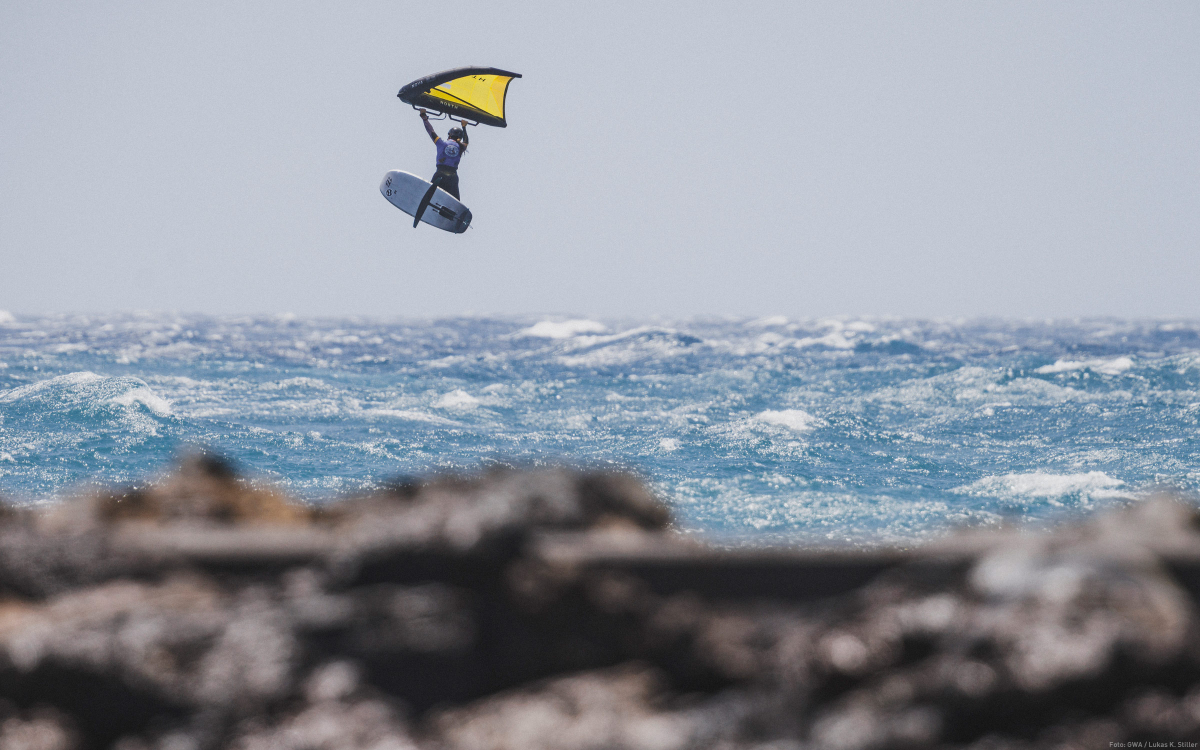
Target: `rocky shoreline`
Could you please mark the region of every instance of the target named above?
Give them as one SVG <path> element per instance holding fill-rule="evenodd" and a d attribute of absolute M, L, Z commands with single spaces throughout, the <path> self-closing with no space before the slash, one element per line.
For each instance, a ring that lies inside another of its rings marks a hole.
<path fill-rule="evenodd" d="M 667 507 L 631 475 L 565 469 L 497 470 L 471 477 L 431 477 L 313 508 L 246 479 L 219 457 L 200 454 L 143 486 L 92 494 L 36 510 L 5 506 L 0 517 L 0 750 L 294 748 L 750 750 L 917 748 L 1098 748 L 1129 741 L 1185 742 L 1200 737 L 1200 517 L 1192 503 L 1162 498 L 1048 533 L 977 532 L 914 550 L 713 550 L 672 531 Z"/>

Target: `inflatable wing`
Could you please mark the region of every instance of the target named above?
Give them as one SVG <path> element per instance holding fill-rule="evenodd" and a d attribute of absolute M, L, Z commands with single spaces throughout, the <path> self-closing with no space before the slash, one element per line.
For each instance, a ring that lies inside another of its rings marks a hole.
<path fill-rule="evenodd" d="M 505 112 L 505 100 L 509 83 L 522 75 L 493 68 L 465 67 L 434 74 L 408 84 L 399 91 L 398 96 L 402 101 L 416 107 L 443 113 L 455 118 L 469 120 L 498 127 L 506 127 Z"/>

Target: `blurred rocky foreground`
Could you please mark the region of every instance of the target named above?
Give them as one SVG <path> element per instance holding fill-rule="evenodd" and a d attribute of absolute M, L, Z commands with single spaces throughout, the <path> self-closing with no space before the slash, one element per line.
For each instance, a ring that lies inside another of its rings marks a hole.
<path fill-rule="evenodd" d="M 1200 738 L 1200 525 L 1195 507 L 1163 498 L 1049 534 L 974 533 L 914 551 L 713 550 L 672 533 L 666 508 L 632 476 L 559 470 L 500 470 L 474 477 L 439 477 L 311 508 L 239 477 L 220 458 L 198 454 L 144 487 L 86 497 L 38 510 L 6 507 L 0 520 L 0 750 L 57 750 L 116 747 L 120 750 L 463 749 L 796 750 L 800 748 L 1107 748 L 1112 741 L 1182 742 Z"/>

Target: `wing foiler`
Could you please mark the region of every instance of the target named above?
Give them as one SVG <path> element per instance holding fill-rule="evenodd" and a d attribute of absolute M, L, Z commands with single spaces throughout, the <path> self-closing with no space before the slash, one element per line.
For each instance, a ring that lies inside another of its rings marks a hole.
<path fill-rule="evenodd" d="M 505 115 L 505 103 L 508 87 L 512 80 L 523 77 L 519 74 L 490 67 L 465 67 L 446 71 L 425 77 L 404 86 L 398 93 L 400 100 L 417 108 L 442 113 L 456 119 L 466 119 L 474 122 L 503 128 L 507 126 Z"/>

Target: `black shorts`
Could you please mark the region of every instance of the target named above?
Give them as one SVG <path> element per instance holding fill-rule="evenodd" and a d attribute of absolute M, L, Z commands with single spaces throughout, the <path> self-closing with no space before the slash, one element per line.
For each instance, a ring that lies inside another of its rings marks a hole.
<path fill-rule="evenodd" d="M 460 199 L 457 170 L 452 168 L 444 167 L 438 167 L 431 181 L 432 184 L 436 185 L 451 195 L 456 199 Z"/>

